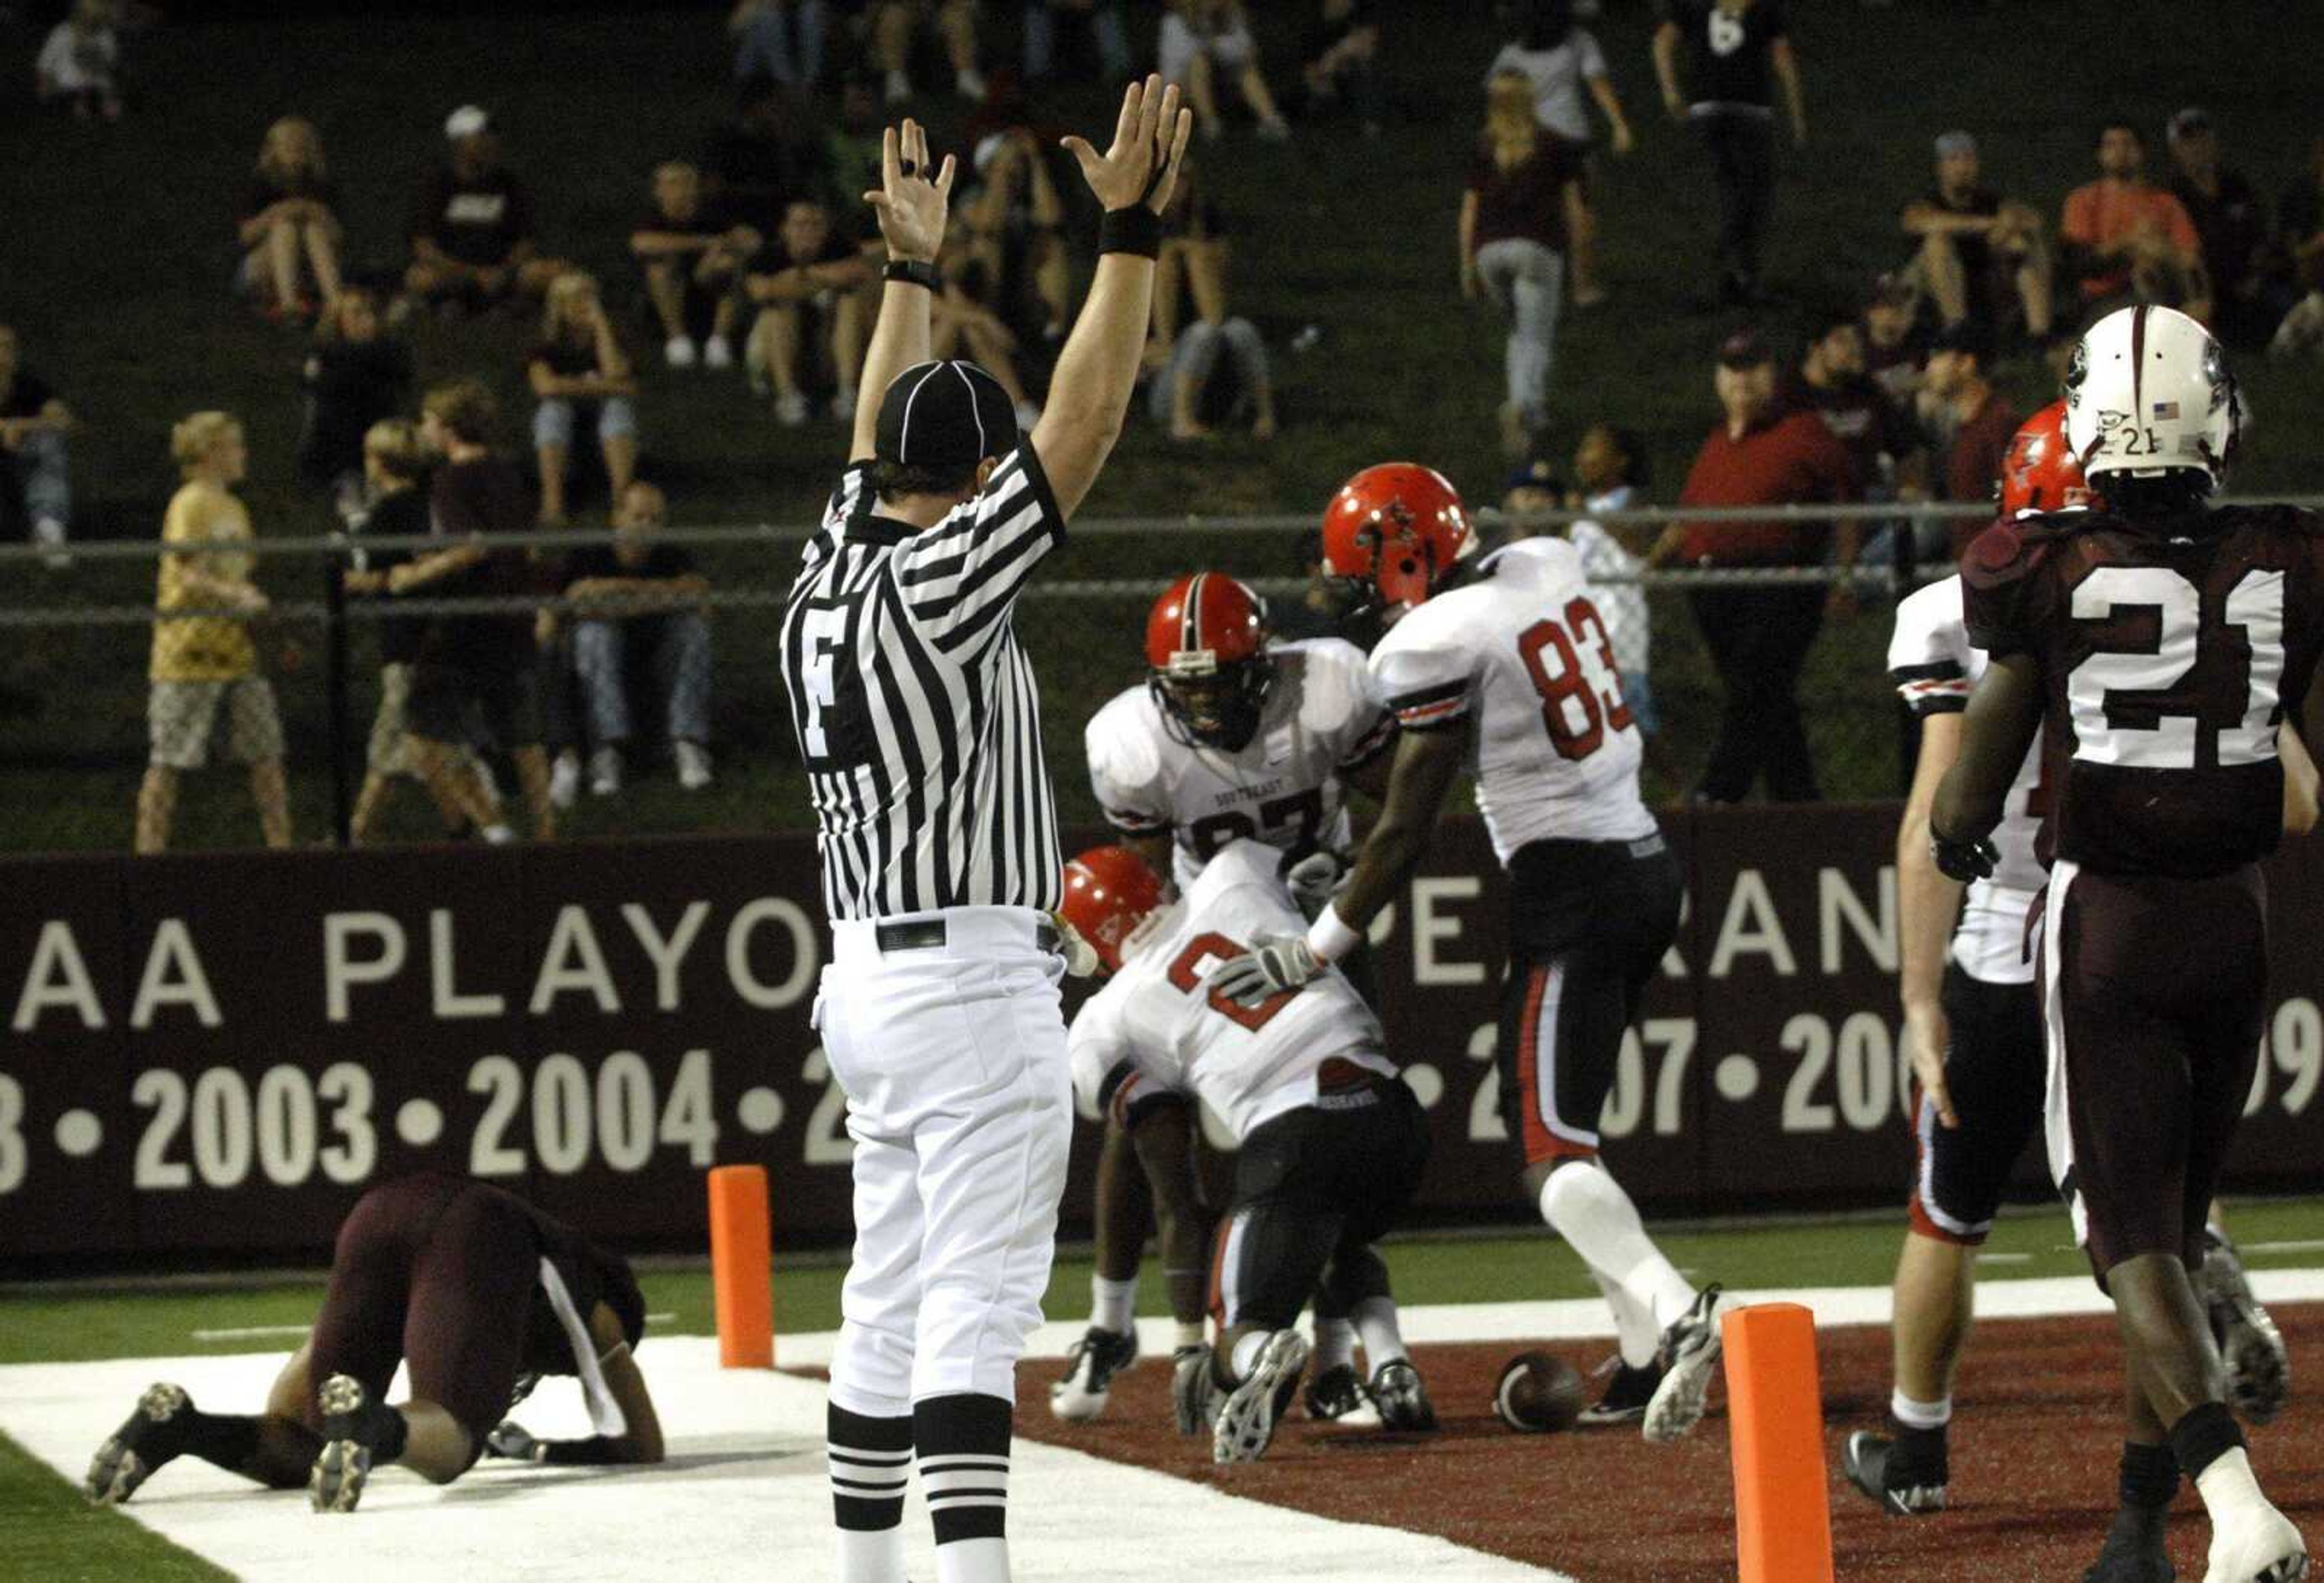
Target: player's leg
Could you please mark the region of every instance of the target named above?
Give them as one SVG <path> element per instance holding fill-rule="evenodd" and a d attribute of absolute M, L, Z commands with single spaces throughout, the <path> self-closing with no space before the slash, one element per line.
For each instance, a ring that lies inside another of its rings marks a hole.
<path fill-rule="evenodd" d="M 1067 1373 L 1051 1385 L 1050 1406 L 1056 1416 L 1075 1422 L 1093 1420 L 1104 1411 L 1114 1375 L 1134 1363 L 1138 1356 L 1135 1310 L 1140 1261 L 1151 1222 L 1149 1194 L 1145 1177 L 1125 1129 L 1110 1116 L 1105 1123 L 1095 1187 L 1094 1243 L 1091 1317 L 1084 1336 L 1071 1348 Z"/>
<path fill-rule="evenodd" d="M 1354 1091 L 1374 1095 L 1372 1102 L 1339 1114 L 1344 1130 L 1359 1134 L 1343 1152 L 1337 1196 L 1348 1215 L 1323 1284 L 1335 1306 L 1345 1307 L 1362 1339 L 1370 1379 L 1369 1391 L 1385 1429 L 1407 1431 L 1435 1430 L 1438 1421 L 1418 1371 L 1406 1349 L 1386 1265 L 1371 1245 L 1394 1224 L 1421 1183 L 1430 1151 L 1430 1137 L 1417 1100 L 1401 1079 L 1357 1078 Z M 1327 1063 L 1323 1081 L 1333 1082 L 1331 1064 Z"/>
<path fill-rule="evenodd" d="M 912 1376 L 913 1444 L 936 1532 L 937 1583 L 997 1583 L 1009 1576 L 1006 1508 L 1016 1363 L 1040 1317 L 1040 1300 L 1048 1282 L 1073 1122 L 1065 1040 L 1057 987 L 1062 963 L 1028 951 L 983 960 L 945 960 L 939 971 L 881 974 L 900 991 L 881 1008 L 890 1058 L 919 1098 L 912 1130 L 925 1225 L 920 1267 L 921 1298 Z M 954 1072 L 931 1081 L 927 1038 L 939 1029 L 952 1040 Z"/>
<path fill-rule="evenodd" d="M 1340 1142 L 1332 1115 L 1305 1106 L 1267 1122 L 1246 1137 L 1238 1160 L 1234 1204 L 1216 1238 L 1213 1305 L 1217 1337 L 1213 1377 L 1221 1394 L 1214 1425 L 1213 1459 L 1221 1462 L 1250 1461 L 1264 1454 L 1301 1378 L 1311 1348 L 1296 1329 L 1298 1313 L 1317 1284 L 1346 1221 L 1332 1197 L 1329 1166 Z"/>
<path fill-rule="evenodd" d="M 302 1343 L 278 1377 L 263 1415 L 221 1414 L 200 1412 L 182 1386 L 159 1382 L 143 1393 L 133 1413 L 96 1451 L 83 1482 L 84 1494 L 97 1505 L 115 1505 L 126 1502 L 156 1469 L 180 1456 L 188 1454 L 273 1489 L 293 1489 L 304 1486 L 321 1440 L 301 1419 L 314 1394 L 309 1385 L 309 1344 Z"/>
<path fill-rule="evenodd" d="M 1893 1289 L 1893 1391 L 1886 1432 L 1858 1431 L 1848 1441 L 1845 1465 L 1851 1480 L 1893 1515 L 1942 1510 L 1949 1481 L 1949 1426 L 1952 1414 L 1952 1382 L 1973 1321 L 1974 1256 L 1988 1232 L 2016 1158 L 2040 1122 L 2046 1066 L 2038 994 L 2032 984 L 1991 984 L 1970 977 L 1954 963 L 1947 971 L 1942 993 L 1950 1036 L 1946 1074 L 1960 1126 L 1946 1127 L 1925 1096 L 1915 1104 L 1915 1167 L 1907 1228 Z"/>

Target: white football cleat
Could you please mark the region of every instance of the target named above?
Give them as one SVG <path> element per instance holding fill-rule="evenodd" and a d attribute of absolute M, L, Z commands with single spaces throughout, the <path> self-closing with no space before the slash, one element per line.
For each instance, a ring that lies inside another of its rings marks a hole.
<path fill-rule="evenodd" d="M 1305 1337 L 1296 1330 L 1283 1330 L 1268 1334 L 1262 1345 L 1249 1376 L 1240 1381 L 1220 1406 L 1213 1431 L 1213 1460 L 1222 1464 L 1256 1461 L 1268 1450 L 1282 1414 L 1295 1394 L 1311 1349 Z"/>
<path fill-rule="evenodd" d="M 2300 1532 L 2292 1523 L 2270 1504 L 2243 1506 L 2225 1523 L 2216 1519 L 2204 1583 L 2293 1583 L 2310 1576 L 2309 1552 Z"/>
<path fill-rule="evenodd" d="M 1665 1373 L 1644 1413 L 1642 1431 L 1645 1440 L 1662 1444 L 1690 1433 L 1703 1415 L 1709 1387 L 1723 1351 L 1720 1316 L 1725 1305 L 1719 1284 L 1713 1284 L 1701 1290 L 1692 1307 L 1665 1329 L 1657 1361 Z"/>

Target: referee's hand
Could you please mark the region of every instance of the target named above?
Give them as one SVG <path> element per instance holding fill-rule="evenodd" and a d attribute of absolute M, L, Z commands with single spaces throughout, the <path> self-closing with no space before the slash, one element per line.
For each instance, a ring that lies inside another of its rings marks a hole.
<path fill-rule="evenodd" d="M 945 232 L 949 194 L 957 170 L 955 159 L 948 153 L 939 170 L 933 170 L 926 133 L 917 121 L 907 117 L 899 129 L 890 126 L 882 136 L 882 187 L 863 196 L 877 212 L 879 225 L 891 260 L 933 262 L 939 253 Z"/>
<path fill-rule="evenodd" d="M 1157 215 L 1167 208 L 1194 124 L 1193 111 L 1180 108 L 1178 87 L 1166 87 L 1157 74 L 1127 88 L 1111 147 L 1102 157 L 1089 142 L 1077 136 L 1066 136 L 1061 143 L 1076 160 L 1094 196 L 1107 211 L 1125 209 L 1142 201 Z"/>

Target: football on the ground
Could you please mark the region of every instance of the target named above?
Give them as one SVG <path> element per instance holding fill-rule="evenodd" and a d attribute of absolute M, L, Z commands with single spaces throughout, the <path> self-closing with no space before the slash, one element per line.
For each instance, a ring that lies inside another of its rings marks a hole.
<path fill-rule="evenodd" d="M 1495 1393 L 1494 1412 L 1503 1423 L 1520 1432 L 1535 1433 L 1562 1431 L 1572 1426 L 1585 1404 L 1584 1383 L 1579 1372 L 1563 1359 L 1545 1352 L 1531 1351 L 1516 1356 L 1502 1370 Z"/>

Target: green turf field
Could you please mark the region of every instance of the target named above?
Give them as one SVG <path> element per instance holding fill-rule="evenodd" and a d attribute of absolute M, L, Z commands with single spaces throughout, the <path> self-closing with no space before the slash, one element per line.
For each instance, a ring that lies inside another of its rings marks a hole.
<path fill-rule="evenodd" d="M 545 247 L 598 272 L 618 305 L 636 299 L 624 241 L 656 161 L 693 151 L 724 111 L 725 55 L 716 7 L 613 7 L 568 17 L 370 15 L 289 23 L 173 23 L 134 42 L 137 107 L 104 131 L 0 106 L 15 159 L 0 163 L 0 203 L 20 240 L 0 276 L 0 319 L 22 327 L 24 362 L 59 384 L 85 418 L 75 468 L 88 533 L 151 536 L 171 486 L 167 426 L 191 409 L 222 405 L 248 418 L 254 447 L 248 492 L 261 535 L 314 532 L 325 520 L 290 481 L 303 342 L 230 301 L 231 215 L 266 123 L 295 108 L 321 123 L 359 262 L 394 264 L 407 205 L 456 102 L 489 104 L 535 189 Z M 1499 497 L 1499 321 L 1458 299 L 1452 216 L 1493 36 L 1490 5 L 1388 7 L 1397 115 L 1376 143 L 1330 123 L 1275 146 L 1239 131 L 1201 158 L 1236 241 L 1234 301 L 1281 351 L 1304 325 L 1323 331 L 1313 352 L 1279 356 L 1285 430 L 1277 443 L 1173 447 L 1138 417 L 1086 509 L 1093 516 L 1314 511 L 1349 472 L 1392 455 L 1435 463 L 1479 504 Z M 1978 7 L 1923 4 L 1797 6 L 1794 21 L 1811 109 L 1811 146 L 1783 152 L 1769 267 L 1775 330 L 1905 254 L 1894 216 L 1927 182 L 1929 138 L 1956 124 L 1981 135 L 1989 179 L 2049 211 L 2088 173 L 2095 121 L 2121 109 L 2155 128 L 2180 104 L 2203 102 L 2222 125 L 2229 159 L 2273 196 L 2309 145 L 2310 66 L 2324 41 L 2314 7 L 2216 6 L 2195 49 L 2166 51 L 2098 0 Z M 1697 149 L 1657 109 L 1642 0 L 1610 0 L 1598 30 L 1641 143 L 1600 171 L 1609 306 L 1569 318 L 1560 335 L 1553 444 L 1563 455 L 1587 420 L 1612 418 L 1645 436 L 1666 500 L 1711 418 L 1708 353 L 1728 322 L 1700 310 L 1710 198 Z M 125 846 L 143 736 L 144 628 L 63 630 L 0 645 L 0 851 Z M 842 440 L 835 425 L 780 430 L 734 375 L 668 374 L 628 307 L 622 322 L 644 371 L 645 465 L 669 487 L 678 520 L 801 521 L 828 486 Z M 577 810 L 574 831 L 762 828 L 804 817 L 787 750 L 766 710 L 764 623 L 736 615 L 720 625 L 717 789 L 682 798 L 661 772 L 613 805 Z M 1877 796 L 1895 790 L 1893 708 L 1879 674 L 1886 609 L 1829 629 L 1803 686 L 1829 794 Z M 1142 600 L 1125 597 L 1028 618 L 1068 818 L 1092 812 L 1068 749 L 1094 703 L 1132 677 Z M 2312 405 L 2317 373 L 2241 360 L 2255 422 L 2238 480 L 2252 490 L 2324 489 L 2292 416 Z M 1150 575 L 1202 557 L 1265 575 L 1287 570 L 1289 537 L 1080 545 L 1044 576 Z M 1696 768 L 1717 704 L 1682 600 L 1658 601 L 1655 684 L 1683 775 Z M 519 376 L 530 321 L 414 327 L 423 380 L 479 372 L 522 414 Z M 318 647 L 307 631 L 303 669 L 277 675 L 291 733 L 291 787 L 302 833 L 325 826 Z M 60 577 L 27 562 L 0 566 L 0 606 L 147 601 L 151 565 L 88 563 Z M 249 845 L 256 832 L 233 776 L 190 782 L 181 812 L 181 845 Z M 777 585 L 790 555 L 770 548 L 714 557 L 722 584 Z M 1253 6 L 1269 56 L 1286 70 L 1301 5 Z M 2023 356 L 2000 371 L 2021 404 L 2046 399 L 2048 372 Z M 1059 121 L 1094 128 L 1111 116 L 1096 89 L 1060 97 Z M 279 562 L 263 578 L 277 597 L 314 598 L 314 570 Z M 1013 51 L 1016 6 L 991 5 L 988 58 Z M 940 145 L 959 136 L 960 108 L 948 99 L 924 106 Z M 388 833 L 423 836 L 431 824 L 408 792 Z M 367 645 L 357 644 L 359 728 L 372 707 Z"/>

